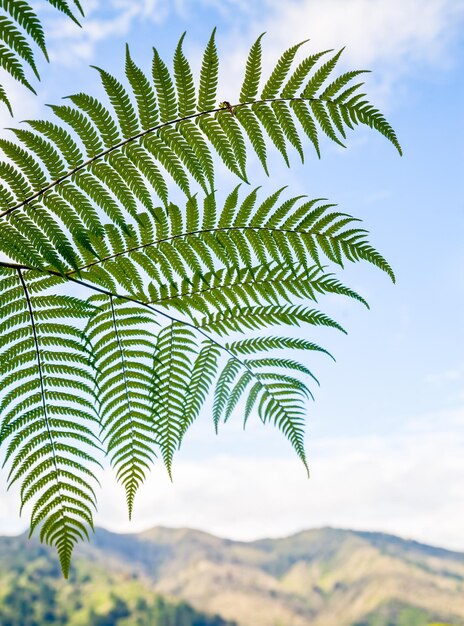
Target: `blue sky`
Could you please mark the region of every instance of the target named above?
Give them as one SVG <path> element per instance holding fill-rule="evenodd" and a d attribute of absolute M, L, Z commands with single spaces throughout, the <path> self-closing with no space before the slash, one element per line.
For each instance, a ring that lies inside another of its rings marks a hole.
<path fill-rule="evenodd" d="M 464 70 L 464 0 L 293 0 L 285 3 L 266 0 L 250 3 L 240 0 L 96 0 L 89 3 L 83 31 L 45 11 L 52 65 L 42 65 L 42 82 L 38 99 L 13 86 L 17 120 L 48 115 L 45 105 L 80 90 L 100 94 L 96 73 L 87 66 L 94 63 L 122 77 L 126 40 L 137 62 L 148 69 L 154 44 L 168 60 L 181 33 L 188 30 L 187 49 L 197 65 L 212 28 L 218 26 L 218 42 L 223 65 L 220 99 L 234 100 L 247 51 L 256 36 L 265 30 L 264 55 L 269 68 L 284 48 L 309 37 L 308 51 L 347 46 L 343 57 L 346 67 L 373 70 L 366 80 L 371 99 L 381 107 L 396 130 L 405 153 L 402 159 L 382 137 L 366 129 L 351 136 L 345 151 L 326 143 L 321 162 L 308 150 L 304 166 L 294 158 L 290 172 L 278 157 L 272 159 L 272 178 L 267 180 L 256 164 L 249 178 L 270 192 L 287 183 L 290 193 L 329 198 L 343 210 L 363 219 L 377 248 L 388 258 L 398 276 L 396 286 L 372 266 L 349 267 L 341 278 L 368 298 L 371 312 L 354 303 L 335 300 L 322 305 L 350 331 L 347 337 L 328 332 L 310 333 L 336 356 L 336 364 L 322 358 L 311 362 L 322 384 L 308 410 L 307 438 L 312 477 L 309 481 L 280 433 L 253 423 L 243 434 L 239 421 L 229 423 L 216 438 L 207 408 L 187 438 L 174 467 L 173 486 L 159 465 L 138 499 L 134 523 L 127 524 L 123 492 L 106 473 L 98 523 L 116 530 L 137 530 L 156 524 L 199 527 L 227 536 L 243 538 L 284 534 L 307 527 L 327 525 L 384 530 L 464 550 L 464 358 L 463 354 L 464 262 L 463 248 L 464 204 L 462 189 Z M 27 518 L 18 522 L 17 493 L 6 494 L 4 483 L 0 486 L 0 533 L 23 529 Z M 224 175 L 218 182 L 228 191 L 236 182 Z M 12 121 L 2 116 L 2 128 Z"/>

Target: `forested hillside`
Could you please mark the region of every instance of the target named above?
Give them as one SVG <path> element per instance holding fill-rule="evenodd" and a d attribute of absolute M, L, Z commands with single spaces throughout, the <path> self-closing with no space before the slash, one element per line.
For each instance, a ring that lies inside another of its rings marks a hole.
<path fill-rule="evenodd" d="M 73 626 L 237 626 L 233 622 L 198 612 L 185 602 L 169 601 L 154 592 L 149 580 L 131 570 L 129 562 L 126 568 L 106 566 L 105 559 L 78 559 L 68 581 L 64 581 L 58 561 L 51 550 L 34 542 L 30 542 L 25 546 L 25 538 L 3 538 L 0 542 L 0 626 L 43 626 L 50 624 Z"/>
<path fill-rule="evenodd" d="M 387 535 L 331 529 L 310 530 L 283 539 L 265 539 L 253 542 L 238 542 L 187 529 L 156 528 L 140 534 L 118 535 L 98 528 L 92 543 L 79 546 L 68 582 L 63 580 L 56 555 L 45 547 L 21 537 L 0 539 L 0 626 L 41 626 L 45 624 L 60 624 L 72 626 L 433 626 L 464 626 L 464 555 Z"/>

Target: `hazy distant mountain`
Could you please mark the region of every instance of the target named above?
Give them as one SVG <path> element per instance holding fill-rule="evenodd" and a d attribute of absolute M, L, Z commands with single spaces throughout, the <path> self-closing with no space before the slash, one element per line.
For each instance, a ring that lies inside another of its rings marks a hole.
<path fill-rule="evenodd" d="M 91 544 L 81 546 L 76 555 L 71 583 L 56 582 L 57 567 L 55 559 L 51 561 L 47 550 L 20 538 L 0 538 L 0 607 L 5 587 L 11 589 L 25 579 L 25 571 L 39 561 L 45 569 L 43 579 L 52 575 L 57 604 L 80 594 L 81 616 L 89 613 L 88 603 L 92 600 L 92 612 L 104 618 L 106 607 L 115 613 L 105 621 L 90 622 L 76 619 L 76 610 L 71 621 L 54 622 L 76 626 L 146 626 L 231 626 L 229 623 L 202 616 L 203 621 L 175 621 L 147 621 L 140 611 L 148 601 L 147 616 L 157 593 L 172 602 L 182 600 L 205 614 L 216 615 L 242 626 L 416 626 L 443 625 L 464 626 L 464 555 L 383 534 L 327 529 L 306 531 L 283 539 L 265 539 L 249 543 L 226 540 L 198 531 L 183 529 L 155 528 L 147 532 L 131 535 L 119 535 L 98 529 Z M 117 599 L 125 603 L 127 614 L 117 616 Z M 138 615 L 127 615 L 137 605 Z M 19 622 L 10 626 L 26 626 Z"/>

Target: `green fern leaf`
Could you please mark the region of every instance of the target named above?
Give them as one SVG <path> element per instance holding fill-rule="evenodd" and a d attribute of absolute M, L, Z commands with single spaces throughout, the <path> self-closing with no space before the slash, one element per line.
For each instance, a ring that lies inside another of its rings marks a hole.
<path fill-rule="evenodd" d="M 333 141 L 338 144 L 342 147 L 346 147 L 338 138 L 336 134 L 332 125 L 330 117 L 321 101 L 314 100 L 309 102 L 309 106 L 314 114 L 314 116 L 323 132 Z"/>
<path fill-rule="evenodd" d="M 69 96 L 70 100 L 81 110 L 88 115 L 97 128 L 105 148 L 109 148 L 120 141 L 121 137 L 119 129 L 108 110 L 96 99 L 83 93 Z"/>
<path fill-rule="evenodd" d="M 220 125 L 215 119 L 206 117 L 198 118 L 198 125 L 215 149 L 218 155 L 227 167 L 240 178 L 246 180 L 237 162 L 237 158 L 233 148 L 227 136 Z"/>
<path fill-rule="evenodd" d="M 241 368 L 241 362 L 234 358 L 229 360 L 223 369 L 216 384 L 213 407 L 213 419 L 216 432 L 218 431 L 218 426 L 230 396 L 231 387 Z"/>
<path fill-rule="evenodd" d="M 183 52 L 182 47 L 186 33 L 184 33 L 180 39 L 174 55 L 174 73 L 177 90 L 179 106 L 179 117 L 184 118 L 191 116 L 195 113 L 196 102 L 195 87 L 192 71 L 189 63 Z"/>
<path fill-rule="evenodd" d="M 287 103 L 280 101 L 276 101 L 272 103 L 272 108 L 286 138 L 295 148 L 299 153 L 302 163 L 304 162 L 304 154 L 299 134 Z"/>
<path fill-rule="evenodd" d="M 329 84 L 320 96 L 322 100 L 334 98 L 340 91 L 344 87 L 354 78 L 359 75 L 365 73 L 369 73 L 369 70 L 359 70 L 357 71 L 353 71 L 347 72 L 343 74 L 336 79 L 330 84 Z"/>
<path fill-rule="evenodd" d="M 157 50 L 153 49 L 154 54 L 153 58 L 152 69 L 153 78 L 156 89 L 161 122 L 166 123 L 175 120 L 177 113 L 177 105 L 174 85 L 171 76 L 167 67 L 161 58 Z"/>
<path fill-rule="evenodd" d="M 270 175 L 267 166 L 267 162 L 266 145 L 260 125 L 255 116 L 251 111 L 245 108 L 236 109 L 235 115 L 247 134 L 252 146 L 260 161 L 267 175 Z"/>
<path fill-rule="evenodd" d="M 157 136 L 153 135 L 149 135 L 144 138 L 142 142 L 143 147 L 164 167 L 187 197 L 190 197 L 190 186 L 188 177 L 183 167 L 181 162 L 175 153 Z"/>
<path fill-rule="evenodd" d="M 46 137 L 55 145 L 63 156 L 70 168 L 75 168 L 81 165 L 83 161 L 82 155 L 79 147 L 67 130 L 51 122 L 42 120 L 27 120 L 26 123 L 32 128 Z"/>
<path fill-rule="evenodd" d="M 383 115 L 367 101 L 363 101 L 351 99 L 346 102 L 340 103 L 340 107 L 342 111 L 346 111 L 352 123 L 356 124 L 361 123 L 375 129 L 388 139 L 396 148 L 399 154 L 402 155 L 402 149 L 394 131 Z"/>
<path fill-rule="evenodd" d="M 225 345 L 229 350 L 235 354 L 240 354 L 249 355 L 258 352 L 266 352 L 270 350 L 281 349 L 294 349 L 308 351 L 316 351 L 324 353 L 333 358 L 331 354 L 324 349 L 317 345 L 304 339 L 289 337 L 284 337 L 268 336 L 266 337 L 257 337 L 239 340 Z"/>
<path fill-rule="evenodd" d="M 314 375 L 306 363 L 272 352 L 282 350 L 329 354 L 309 338 L 267 336 L 269 326 L 321 326 L 346 331 L 322 310 L 323 296 L 341 295 L 368 305 L 362 296 L 341 282 L 321 261 L 342 268 L 348 262 L 368 261 L 394 277 L 391 267 L 370 243 L 360 222 L 323 200 L 283 196 L 283 188 L 262 199 L 257 188 L 242 194 L 239 185 L 220 204 L 214 190 L 215 168 L 223 164 L 244 181 L 249 147 L 255 151 L 267 174 L 267 152 L 276 147 L 287 160 L 287 143 L 303 157 L 302 136 L 307 135 L 319 154 L 319 131 L 337 142 L 360 123 L 373 127 L 399 147 L 393 129 L 352 82 L 360 72 L 348 72 L 331 80 L 338 54 L 313 72 L 324 52 L 308 58 L 291 70 L 299 45 L 289 49 L 280 58 L 257 101 L 261 74 L 261 36 L 249 54 L 240 103 L 216 103 L 218 61 L 213 32 L 204 54 L 199 85 L 195 82 L 180 39 L 175 52 L 173 76 L 155 50 L 151 77 L 144 75 L 126 48 L 125 71 L 127 89 L 118 79 L 98 69 L 110 106 L 83 92 L 70 97 L 68 106 L 51 107 L 58 121 L 31 121 L 15 133 L 14 141 L 0 140 L 5 160 L 0 162 L 1 252 L 6 258 L 0 262 L 0 372 L 2 377 L 0 443 L 4 443 L 10 483 L 19 483 L 22 503 L 32 507 L 32 530 L 40 526 L 42 539 L 55 544 L 66 572 L 74 543 L 91 529 L 95 495 L 90 479 L 97 441 L 101 441 L 125 490 L 130 515 L 137 492 L 159 451 L 171 476 L 173 457 L 188 429 L 204 407 L 214 381 L 213 419 L 216 426 L 240 410 L 245 424 L 253 413 L 281 429 L 306 465 L 303 426 Z M 12 16 L 13 28 L 0 20 L 17 61 L 27 64 L 27 48 L 14 29 L 25 28 Z M 185 207 L 171 202 L 168 194 L 168 177 L 187 197 Z M 79 2 L 53 0 L 56 9 L 80 11 Z M 5 6 L 20 15 L 24 1 L 0 0 Z M 87 302 L 63 295 L 73 289 L 91 294 Z M 203 200 L 196 194 L 200 185 L 206 191 Z"/>
<path fill-rule="evenodd" d="M 131 518 L 136 493 L 150 468 L 155 456 L 155 438 L 151 418 L 150 388 L 151 382 L 151 368 L 149 364 L 155 338 L 152 328 L 158 321 L 146 311 L 129 303 L 112 298 L 95 296 L 92 303 L 99 308 L 89 321 L 86 333 L 92 346 L 97 374 L 96 382 L 99 390 L 99 408 L 103 439 L 112 462 L 116 469 L 116 476 L 125 488 L 129 514 Z"/>
<path fill-rule="evenodd" d="M 12 19 L 20 25 L 39 47 L 48 60 L 46 49 L 44 33 L 40 22 L 35 13 L 28 3 L 24 0 L 1 0 L 1 6 Z"/>
<path fill-rule="evenodd" d="M 214 378 L 216 376 L 218 360 L 221 352 L 219 347 L 211 341 L 205 341 L 193 365 L 190 378 L 184 398 L 179 446 L 187 430 L 198 417 L 207 397 Z"/>
<path fill-rule="evenodd" d="M 313 325 L 319 325 L 331 327 L 346 332 L 339 324 L 324 314 L 313 309 L 307 309 L 301 306 L 289 306 L 285 307 L 271 306 L 242 308 L 240 307 L 207 316 L 198 321 L 198 327 L 207 330 L 211 330 L 221 335 L 225 335 L 232 331 L 244 332 L 248 330 L 257 329 L 278 324 L 298 326 L 302 323 Z"/>
<path fill-rule="evenodd" d="M 80 26 L 79 22 L 74 15 L 66 0 L 47 0 L 50 4 L 65 14 L 69 17 L 79 26 Z M 83 15 L 82 7 L 78 1 L 73 0 L 81 15 Z"/>
<path fill-rule="evenodd" d="M 284 88 L 281 93 L 281 98 L 294 98 L 297 92 L 312 69 L 321 57 L 332 50 L 327 50 L 306 58 L 301 62 L 288 80 Z"/>
<path fill-rule="evenodd" d="M 192 331 L 178 323 L 173 323 L 160 332 L 155 349 L 152 388 L 152 406 L 154 426 L 157 438 L 157 442 L 161 450 L 168 473 L 172 478 L 172 460 L 175 451 L 179 446 L 188 424 L 185 419 L 184 412 L 184 404 L 192 377 L 192 362 L 196 355 L 196 348 Z"/>
<path fill-rule="evenodd" d="M 133 61 L 130 55 L 129 47 L 127 44 L 126 49 L 126 68 L 125 66 L 126 75 L 129 81 L 136 99 L 138 110 L 138 116 L 140 120 L 140 125 L 143 131 L 155 127 L 158 122 L 158 114 L 156 97 L 152 87 L 149 81 L 143 72 Z"/>
<path fill-rule="evenodd" d="M 8 47 L 29 64 L 37 78 L 39 79 L 39 75 L 36 66 L 32 50 L 26 38 L 22 34 L 20 30 L 7 18 L 3 16 L 0 16 L 0 40 L 4 42 Z"/>
<path fill-rule="evenodd" d="M 247 155 L 245 142 L 239 126 L 231 115 L 227 112 L 223 113 L 218 113 L 217 118 L 218 122 L 228 139 L 232 148 L 236 160 L 241 172 L 240 177 L 247 182 L 246 173 L 246 155 Z"/>
<path fill-rule="evenodd" d="M 293 101 L 290 105 L 294 111 L 296 116 L 300 123 L 305 133 L 313 145 L 319 158 L 321 157 L 317 129 L 316 125 L 309 111 L 307 104 L 302 101 Z"/>
<path fill-rule="evenodd" d="M 290 166 L 288 158 L 284 136 L 280 124 L 273 111 L 267 104 L 260 103 L 253 106 L 253 111 L 261 122 L 263 127 L 266 131 L 272 141 L 277 149 L 282 155 L 288 167 Z"/>
<path fill-rule="evenodd" d="M 0 102 L 2 102 L 6 105 L 9 112 L 12 117 L 13 113 L 11 105 L 5 90 L 0 84 Z"/>
<path fill-rule="evenodd" d="M 264 35 L 263 32 L 258 38 L 251 48 L 249 54 L 246 66 L 246 70 L 239 98 L 240 103 L 250 102 L 255 100 L 258 92 L 262 68 L 262 51 L 261 40 Z"/>
<path fill-rule="evenodd" d="M 182 135 L 193 151 L 198 160 L 212 190 L 214 186 L 214 168 L 213 161 L 210 150 L 199 129 L 190 120 L 186 120 L 178 125 L 178 130 Z"/>
<path fill-rule="evenodd" d="M 123 136 L 126 139 L 138 134 L 140 129 L 138 119 L 128 93 L 120 82 L 114 77 L 105 71 L 95 66 L 91 66 L 99 72 L 102 84 L 116 113 Z"/>
<path fill-rule="evenodd" d="M 26 77 L 21 63 L 18 59 L 15 53 L 14 53 L 6 46 L 0 44 L 0 67 L 11 75 L 16 80 L 22 84 L 35 94 L 36 92 Z"/>
<path fill-rule="evenodd" d="M 165 205 L 168 203 L 168 190 L 167 185 L 163 176 L 149 152 L 145 150 L 143 146 L 135 144 L 130 144 L 125 147 L 125 153 L 135 166 L 145 178 Z"/>
<path fill-rule="evenodd" d="M 200 83 L 198 101 L 198 112 L 207 111 L 214 108 L 217 100 L 217 93 L 218 75 L 219 63 L 215 41 L 215 35 L 216 29 L 214 29 L 211 36 L 204 53 L 201 70 L 200 79 Z"/>

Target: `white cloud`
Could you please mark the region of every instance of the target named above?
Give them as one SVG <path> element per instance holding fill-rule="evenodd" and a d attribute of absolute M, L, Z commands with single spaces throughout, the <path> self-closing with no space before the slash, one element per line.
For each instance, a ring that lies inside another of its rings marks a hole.
<path fill-rule="evenodd" d="M 308 480 L 300 463 L 294 458 L 258 458 L 254 455 L 235 457 L 225 455 L 195 461 L 178 459 L 175 465 L 175 483 L 171 484 L 164 469 L 159 466 L 137 496 L 134 522 L 128 523 L 124 505 L 124 493 L 107 471 L 103 477 L 97 523 L 116 531 L 127 532 L 140 530 L 156 525 L 197 527 L 226 537 L 245 539 L 267 536 L 281 536 L 301 529 L 329 525 L 348 528 L 384 531 L 455 549 L 464 550 L 462 523 L 464 516 L 464 454 L 464 412 L 422 417 L 400 432 L 383 437 L 369 436 L 326 440 L 312 446 L 311 457 L 312 477 Z M 18 505 L 17 493 L 5 494 L 0 491 L 0 532 L 15 532 L 15 513 Z"/>
<path fill-rule="evenodd" d="M 372 65 L 385 62 L 400 71 L 405 63 L 412 61 L 437 62 L 447 53 L 450 41 L 460 30 L 459 22 L 464 19 L 464 2 L 459 0 L 294 0 L 283 3 L 269 0 L 274 13 L 265 25 L 274 40 L 286 44 L 310 36 L 317 47 L 347 46 L 346 54 L 353 63 Z"/>
<path fill-rule="evenodd" d="M 43 99 L 38 96 L 34 96 L 28 89 L 16 81 L 7 74 L 3 73 L 1 79 L 1 84 L 5 89 L 12 106 L 14 116 L 14 120 L 10 115 L 6 107 L 2 103 L 0 106 L 0 128 L 4 129 L 10 127 L 17 125 L 17 120 L 30 119 L 37 117 L 42 105 Z M 2 136 L 8 139 L 12 139 L 13 135 L 8 131 L 3 131 Z M 40 91 L 40 84 L 38 85 L 32 81 L 38 92 Z"/>
<path fill-rule="evenodd" d="M 159 471 L 150 479 L 138 498 L 135 527 L 142 528 L 157 524 L 198 527 L 229 537 L 247 539 L 268 535 L 282 535 L 304 528 L 329 524 L 334 526 L 384 530 L 464 550 L 462 523 L 464 516 L 464 494 L 461 488 L 464 477 L 463 436 L 456 437 L 457 415 L 443 417 L 447 425 L 440 431 L 429 423 L 389 437 L 368 437 L 327 440 L 315 446 L 311 455 L 312 477 L 308 481 L 298 460 L 267 458 L 262 459 L 221 457 L 203 462 L 177 462 L 174 486 Z M 104 497 L 99 520 L 107 526 L 113 519 L 113 529 L 127 531 L 132 527 L 124 521 L 123 507 L 117 504 L 118 498 Z M 114 492 L 106 475 L 108 494 Z"/>
<path fill-rule="evenodd" d="M 451 61 L 453 44 L 461 33 L 464 20 L 464 0 L 289 0 L 285 2 L 267 0 L 267 11 L 251 23 L 249 30 L 240 34 L 234 33 L 227 47 L 236 51 L 230 59 L 231 69 L 228 73 L 229 80 L 235 84 L 238 79 L 238 69 L 242 73 L 245 50 L 250 44 L 250 39 L 265 31 L 265 59 L 268 64 L 273 54 L 277 58 L 283 50 L 297 42 L 311 38 L 307 48 L 313 52 L 346 46 L 342 60 L 350 68 L 376 69 L 376 74 L 368 79 L 371 93 L 375 90 L 376 103 L 384 105 L 390 99 L 392 90 L 400 78 L 417 68 L 444 67 Z"/>
<path fill-rule="evenodd" d="M 83 60 L 87 62 L 94 60 L 97 45 L 108 38 L 128 34 L 138 21 L 148 21 L 154 24 L 161 24 L 173 13 L 186 20 L 195 19 L 195 13 L 201 4 L 205 10 L 213 10 L 218 14 L 225 18 L 237 13 L 251 15 L 255 13 L 244 0 L 117 0 L 89 0 L 85 8 L 86 16 L 82 22 L 83 28 L 79 29 L 68 19 L 50 13 L 47 23 L 47 39 L 49 43 L 51 60 L 66 65 L 76 65 Z M 136 36 L 135 27 L 132 36 Z M 179 26 L 179 35 L 181 34 L 181 26 Z"/>
<path fill-rule="evenodd" d="M 170 9 L 169 3 L 164 0 L 112 0 L 90 0 L 86 6 L 86 17 L 82 20 L 83 28 L 79 30 L 73 22 L 66 18 L 51 16 L 47 24 L 47 41 L 49 42 L 50 56 L 53 61 L 66 65 L 78 64 L 83 60 L 88 62 L 93 60 L 98 43 L 111 37 L 124 35 L 129 32 L 134 21 L 138 19 L 149 20 L 156 24 L 164 21 Z M 176 7 L 178 3 L 174 1 L 171 6 Z"/>
<path fill-rule="evenodd" d="M 284 535 L 301 529 L 325 525 L 372 530 L 381 530 L 464 551 L 462 528 L 464 516 L 464 493 L 462 489 L 464 478 L 463 434 L 464 414 L 437 417 L 434 425 L 429 422 L 386 437 L 366 437 L 326 440 L 314 446 L 311 455 L 312 478 L 308 480 L 302 467 L 296 459 L 222 457 L 196 462 L 178 461 L 175 468 L 175 484 L 170 484 L 163 471 L 158 470 L 149 480 L 138 497 L 134 525 L 125 521 L 122 493 L 116 494 L 107 474 L 98 522 L 115 530 L 124 531 L 146 528 L 156 524 L 197 527 L 228 537 L 244 539 Z"/>
<path fill-rule="evenodd" d="M 266 52 L 264 58 L 269 70 L 282 51 L 297 41 L 312 38 L 306 49 L 313 51 L 346 46 L 342 60 L 347 66 L 375 69 L 376 73 L 368 79 L 370 93 L 379 105 L 384 106 L 390 99 L 398 80 L 413 69 L 446 66 L 452 58 L 452 46 L 461 30 L 464 19 L 464 0 L 289 0 L 283 3 L 276 0 L 261 0 L 255 3 L 246 3 L 240 0 L 129 0 L 89 0 L 83 29 L 78 28 L 68 19 L 50 12 L 47 21 L 47 33 L 51 58 L 57 63 L 73 65 L 94 60 L 98 44 L 111 37 L 125 35 L 129 41 L 136 36 L 137 23 L 142 20 L 160 24 L 172 13 L 183 19 L 175 39 L 188 20 L 194 20 L 199 8 L 213 10 L 228 25 L 219 29 L 218 36 L 223 64 L 223 77 L 227 77 L 227 92 L 233 94 L 239 87 L 243 73 L 244 60 L 251 42 L 260 32 L 268 31 L 264 43 Z M 200 49 L 194 48 L 194 56 L 200 56 Z"/>

